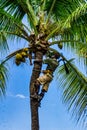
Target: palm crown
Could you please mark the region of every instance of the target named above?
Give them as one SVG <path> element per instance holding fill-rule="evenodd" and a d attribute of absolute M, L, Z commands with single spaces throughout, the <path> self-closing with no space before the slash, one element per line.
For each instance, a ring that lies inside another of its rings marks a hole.
<path fill-rule="evenodd" d="M 62 44 L 68 48 L 72 47 L 71 48 L 76 51 L 76 53 L 86 59 L 87 36 L 87 27 L 86 29 L 87 21 L 87 5 L 85 1 L 83 0 L 66 0 L 68 1 L 62 0 L 0 0 L 0 41 L 1 39 L 0 45 L 1 49 L 5 50 L 8 49 L 7 40 L 7 39 L 12 38 L 21 38 L 25 39 L 28 43 L 29 47 L 28 48 L 28 52 L 33 51 L 34 54 L 37 51 L 43 51 L 43 55 L 46 55 L 46 52 L 50 50 L 57 51 L 51 47 L 52 45 L 57 44 L 60 49 L 62 49 Z M 66 65 L 68 66 L 69 70 L 69 75 L 66 76 L 64 70 L 64 66 L 61 66 L 58 70 L 56 74 L 58 75 L 58 81 L 62 81 L 59 83 L 63 90 L 63 98 L 65 103 L 67 103 L 68 109 L 73 108 L 74 112 L 73 114 L 78 113 L 76 119 L 78 120 L 82 118 L 86 118 L 85 109 L 86 111 L 87 103 L 87 80 L 85 76 L 78 70 L 72 62 L 73 61 L 68 61 L 65 57 L 60 54 L 62 58 L 66 61 Z M 13 53 L 6 57 L 6 60 L 2 62 L 1 66 L 1 71 L 0 75 L 3 76 L 3 81 L 1 77 L 1 81 L 0 83 L 1 92 L 4 92 L 5 84 L 6 72 L 4 67 L 5 61 L 14 56 L 18 53 L 24 50 L 22 49 Z M 23 20 L 24 18 L 27 19 L 27 26 Z"/>

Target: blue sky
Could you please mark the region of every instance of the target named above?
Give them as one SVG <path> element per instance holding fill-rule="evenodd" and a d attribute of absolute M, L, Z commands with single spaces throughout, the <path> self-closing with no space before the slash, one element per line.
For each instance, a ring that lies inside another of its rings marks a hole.
<path fill-rule="evenodd" d="M 7 83 L 7 92 L 5 98 L 2 97 L 0 101 L 0 130 L 31 130 L 31 123 L 30 114 L 29 95 L 29 83 L 31 75 L 32 69 L 32 67 L 30 67 L 27 65 L 22 65 L 18 67 L 13 63 L 10 64 L 9 72 L 9 80 Z M 50 85 L 49 91 L 47 93 L 42 101 L 41 106 L 41 108 L 39 108 L 40 126 L 40 130 L 83 130 L 85 129 L 80 126 L 79 125 L 77 126 L 75 125 L 75 121 L 73 120 L 72 119 L 69 113 L 68 113 L 64 104 L 62 104 L 60 91 L 58 88 L 58 82 L 54 79 Z M 19 46 L 15 47 L 13 43 L 11 50 L 12 51 L 19 48 Z M 22 45 L 25 46 L 25 43 Z"/>

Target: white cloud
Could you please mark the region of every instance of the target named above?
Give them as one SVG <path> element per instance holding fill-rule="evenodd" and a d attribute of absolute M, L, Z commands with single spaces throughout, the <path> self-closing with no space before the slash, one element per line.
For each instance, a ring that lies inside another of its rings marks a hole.
<path fill-rule="evenodd" d="M 15 97 L 23 99 L 29 98 L 27 97 L 22 94 L 17 94 Z"/>
<path fill-rule="evenodd" d="M 14 95 L 10 93 L 8 94 L 7 95 L 7 96 L 15 98 L 26 99 L 30 98 L 29 97 L 22 94 L 18 94 Z"/>

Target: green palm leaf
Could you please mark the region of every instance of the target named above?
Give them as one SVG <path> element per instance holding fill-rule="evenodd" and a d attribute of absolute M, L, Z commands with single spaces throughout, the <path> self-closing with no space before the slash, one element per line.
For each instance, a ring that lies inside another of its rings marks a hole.
<path fill-rule="evenodd" d="M 0 21 L 1 25 L 0 26 L 1 30 L 0 28 L 1 34 L 3 33 L 8 34 L 12 34 L 12 35 L 9 35 L 9 36 L 13 37 L 11 36 L 13 35 L 16 36 L 14 35 L 21 37 L 25 39 L 29 39 L 27 38 L 28 36 L 27 31 L 29 31 L 27 27 L 17 19 L 13 16 L 12 16 L 8 13 L 2 9 L 0 9 Z"/>
<path fill-rule="evenodd" d="M 76 33 L 78 33 L 78 31 L 80 32 L 82 27 L 85 27 L 86 24 L 86 22 L 87 21 L 86 18 L 84 18 L 84 24 L 81 24 L 82 20 L 81 20 L 81 15 L 82 17 L 85 17 L 87 11 L 87 4 L 81 5 L 73 11 L 71 14 L 68 14 L 68 17 L 65 20 L 61 20 L 61 22 L 58 23 L 58 27 L 57 28 L 54 28 L 54 30 L 47 37 L 46 39 L 49 39 L 50 37 L 55 36 L 55 35 L 62 34 L 61 36 L 63 37 L 64 35 L 68 33 L 69 36 L 69 39 L 71 35 L 75 35 L 74 39 L 78 37 L 76 37 Z M 84 34 L 85 33 L 85 31 L 82 31 L 82 33 L 79 33 L 82 34 L 83 33 Z M 82 36 L 84 36 L 84 35 L 80 35 L 81 38 L 84 38 Z M 75 25 L 76 27 L 73 26 L 73 24 L 75 23 Z M 77 27 L 78 31 L 76 30 L 76 27 Z M 87 30 L 85 28 L 82 29 Z M 79 30 L 78 28 L 80 28 Z M 71 37 L 72 39 L 73 37 Z M 75 28 L 73 29 L 73 28 Z M 76 32 L 75 31 L 76 31 Z M 75 34 L 74 33 L 75 33 Z M 77 36 L 78 36 L 78 35 Z"/>
<path fill-rule="evenodd" d="M 6 11 L 20 21 L 22 21 L 23 17 L 26 15 L 27 15 L 30 22 L 31 24 L 32 22 L 33 27 L 35 30 L 36 32 L 36 26 L 38 21 L 34 11 L 32 7 L 32 6 L 28 0 L 18 0 L 14 1 L 10 0 L 12 1 L 8 0 L 3 0 L 5 1 L 1 2 L 0 6 L 2 6 L 0 7 L 6 10 Z"/>
<path fill-rule="evenodd" d="M 58 19 L 57 20 L 63 19 L 61 20 L 66 19 L 67 19 L 67 18 L 69 15 L 70 14 L 80 6 L 80 2 L 83 3 L 85 3 L 85 1 L 79 0 L 80 1 L 76 0 L 70 1 L 71 0 L 64 1 L 66 0 L 56 0 L 55 4 L 52 10 L 51 15 L 56 15 L 54 16 Z M 52 7 L 53 0 L 49 0 L 51 1 L 46 1 L 46 6 L 45 7 L 48 13 L 49 13 L 50 9 L 51 5 Z"/>
<path fill-rule="evenodd" d="M 8 46 L 7 42 L 6 35 L 4 32 L 0 31 L 0 50 L 2 53 L 5 49 L 6 52 L 8 50 Z"/>
<path fill-rule="evenodd" d="M 0 66 L 0 95 L 1 95 L 5 94 L 6 88 L 6 82 L 8 78 L 8 71 L 6 65 L 1 63 Z"/>
<path fill-rule="evenodd" d="M 5 9 L 11 14 L 13 14 L 16 19 L 18 19 L 22 20 L 25 14 L 25 11 L 17 0 L 16 1 L 10 0 L 4 0 L 0 3 L 0 7 Z M 25 4 L 24 3 L 24 5 L 25 5 Z"/>
<path fill-rule="evenodd" d="M 69 62 L 66 64 L 69 70 L 69 74 L 67 76 L 64 70 L 64 66 L 62 65 L 57 71 L 57 73 L 58 77 L 57 75 L 58 85 L 62 88 L 63 92 L 63 102 L 67 104 L 68 110 L 72 110 L 72 116 L 76 118 L 74 119 L 78 119 L 76 120 L 78 121 L 84 118 L 85 120 L 86 118 L 86 117 L 84 113 L 85 109 L 86 111 L 87 103 L 87 79 L 77 68 L 76 66 L 75 68 L 75 65 Z"/>

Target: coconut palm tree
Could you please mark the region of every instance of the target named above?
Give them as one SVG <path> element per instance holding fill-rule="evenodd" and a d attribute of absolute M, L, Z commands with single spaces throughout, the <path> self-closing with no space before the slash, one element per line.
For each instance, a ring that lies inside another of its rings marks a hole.
<path fill-rule="evenodd" d="M 62 87 L 63 91 L 63 98 L 69 109 L 73 107 L 75 108 L 74 113 L 76 112 L 77 117 L 76 118 L 77 120 L 81 119 L 86 118 L 85 113 L 87 101 L 86 99 L 87 93 L 87 80 L 85 77 L 79 70 L 72 62 L 74 60 L 69 60 L 60 53 L 60 48 L 62 51 L 62 47 L 72 48 L 72 50 L 75 50 L 79 57 L 84 56 L 81 58 L 86 59 L 87 33 L 86 20 L 87 22 L 87 5 L 85 0 L 66 0 L 68 1 L 62 0 L 0 0 L 0 47 L 4 50 L 8 49 L 7 43 L 7 39 L 13 38 L 12 40 L 16 38 L 25 39 L 28 44 L 28 46 L 12 53 L 7 56 L 6 59 L 1 62 L 1 66 L 0 66 L 2 69 L 0 74 L 4 77 L 1 80 L 3 84 L 0 85 L 1 91 L 3 93 L 5 89 L 5 84 L 6 75 L 5 66 L 4 66 L 6 61 L 13 57 L 17 66 L 21 64 L 21 63 L 25 63 L 27 58 L 29 58 L 31 66 L 32 65 L 31 60 L 33 59 L 35 60 L 33 66 L 32 75 L 30 81 L 29 91 L 31 96 L 35 93 L 34 84 L 35 81 L 39 76 L 40 75 L 43 63 L 43 58 L 47 55 L 48 51 L 50 55 L 51 52 L 58 52 L 60 56 L 63 60 L 64 61 L 64 65 L 63 65 L 56 71 L 58 76 L 58 80 L 61 80 L 60 85 Z M 31 110 L 31 129 L 34 130 L 39 130 L 38 104 L 38 100 L 32 100 L 31 98 L 30 102 Z M 67 64 L 69 70 L 69 74 L 67 75 L 65 74 L 65 70 L 68 71 L 66 67 Z M 53 47 L 55 44 L 58 45 L 58 49 L 54 49 Z M 23 19 L 27 19 L 27 24 L 25 23 Z M 40 62 L 37 62 L 36 59 L 39 59 Z M 85 65 L 86 67 L 86 62 Z"/>

